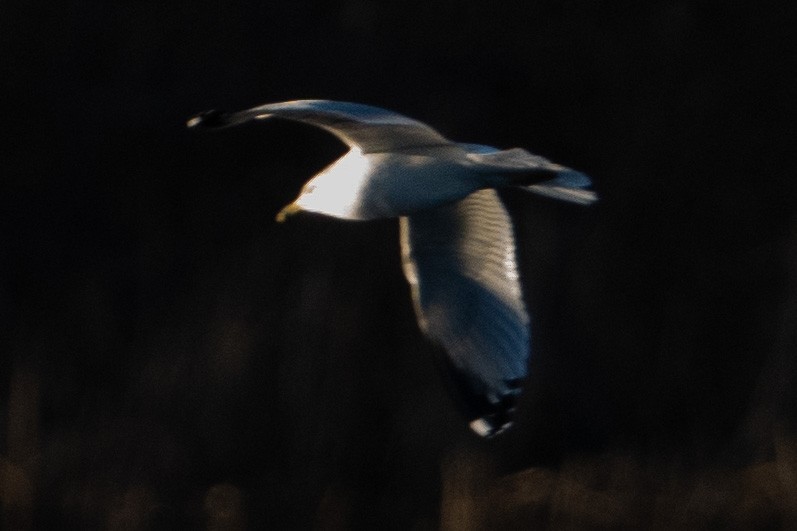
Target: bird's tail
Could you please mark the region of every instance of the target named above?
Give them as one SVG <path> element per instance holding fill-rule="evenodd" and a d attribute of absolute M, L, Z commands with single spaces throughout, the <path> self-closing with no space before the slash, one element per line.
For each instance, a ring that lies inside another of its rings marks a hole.
<path fill-rule="evenodd" d="M 591 180 L 585 175 L 574 170 L 567 170 L 559 173 L 555 178 L 535 184 L 518 187 L 530 192 L 552 198 L 582 205 L 589 205 L 597 201 L 598 197 L 595 191 L 588 189 L 591 184 Z"/>
<path fill-rule="evenodd" d="M 459 144 L 467 153 L 467 158 L 475 171 L 489 174 L 495 178 L 494 186 L 498 187 L 511 186 L 556 199 L 586 205 L 595 202 L 598 198 L 595 192 L 588 189 L 591 185 L 591 180 L 587 175 L 528 152 L 520 148 L 501 150 L 488 146 L 472 144 Z"/>

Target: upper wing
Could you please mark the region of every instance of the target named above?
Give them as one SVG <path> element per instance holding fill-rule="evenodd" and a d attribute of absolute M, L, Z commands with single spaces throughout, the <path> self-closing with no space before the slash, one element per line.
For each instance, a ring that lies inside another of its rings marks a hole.
<path fill-rule="evenodd" d="M 297 100 L 264 105 L 233 113 L 223 113 L 215 111 L 209 111 L 189 120 L 188 125 L 215 127 L 233 125 L 256 119 L 278 117 L 302 122 L 322 128 L 337 136 L 350 147 L 357 146 L 364 153 L 391 151 L 416 147 L 445 146 L 453 144 L 427 125 L 394 112 L 379 108 L 361 104 L 326 100 Z"/>
<path fill-rule="evenodd" d="M 482 435 L 492 435 L 509 424 L 507 416 L 522 379 L 526 376 L 529 351 L 529 318 L 522 298 L 512 223 L 495 190 L 485 188 L 456 203 L 416 213 L 401 220 L 401 243 L 404 272 L 410 284 L 419 324 L 424 332 L 445 349 L 459 385 L 464 391 L 476 418 L 470 425 Z"/>

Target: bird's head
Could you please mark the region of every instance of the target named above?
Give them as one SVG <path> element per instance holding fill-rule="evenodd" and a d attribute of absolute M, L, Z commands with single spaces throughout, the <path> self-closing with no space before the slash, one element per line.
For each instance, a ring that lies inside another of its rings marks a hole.
<path fill-rule="evenodd" d="M 323 170 L 304 185 L 298 197 L 279 212 L 276 217 L 276 222 L 283 222 L 288 218 L 300 212 L 310 212 L 342 219 L 364 219 L 361 215 L 361 202 L 360 193 L 369 168 L 369 160 L 358 150 L 353 149 L 344 156 Z"/>

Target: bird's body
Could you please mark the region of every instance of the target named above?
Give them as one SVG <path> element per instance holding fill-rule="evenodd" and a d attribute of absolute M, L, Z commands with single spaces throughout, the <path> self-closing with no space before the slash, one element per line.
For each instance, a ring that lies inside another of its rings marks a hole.
<path fill-rule="evenodd" d="M 297 203 L 303 210 L 351 220 L 365 220 L 396 217 L 463 198 L 480 188 L 476 175 L 468 179 L 461 179 L 461 168 L 453 165 L 447 160 L 428 154 L 378 153 L 365 154 L 354 148 L 337 161 L 325 169 L 306 184 L 305 191 L 313 190 L 297 199 Z M 335 201 L 326 201 L 331 196 Z"/>
<path fill-rule="evenodd" d="M 335 134 L 350 147 L 350 151 L 308 181 L 297 198 L 277 215 L 278 222 L 297 212 L 306 211 L 348 220 L 399 218 L 403 269 L 411 289 L 420 329 L 446 350 L 449 362 L 470 405 L 473 418 L 470 426 L 481 435 L 491 436 L 510 425 L 509 413 L 526 373 L 530 344 L 529 319 L 520 284 L 513 225 L 494 188 L 515 187 L 579 204 L 590 204 L 597 196 L 586 188 L 590 183 L 589 177 L 517 148 L 503 151 L 488 146 L 453 143 L 425 124 L 386 110 L 359 104 L 321 100 L 300 100 L 266 105 L 232 114 L 204 113 L 189 121 L 189 126 L 225 126 L 274 116 L 312 124 Z"/>

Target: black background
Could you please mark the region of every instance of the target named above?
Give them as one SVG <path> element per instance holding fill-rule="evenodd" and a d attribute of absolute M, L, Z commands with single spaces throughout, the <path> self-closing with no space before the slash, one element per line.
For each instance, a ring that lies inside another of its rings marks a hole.
<path fill-rule="evenodd" d="M 40 526 L 112 526 L 131 518 L 142 525 L 200 527 L 222 508 L 244 516 L 251 527 L 304 527 L 336 518 L 353 526 L 434 527 L 438 519 L 441 459 L 456 449 L 471 448 L 495 457 L 507 471 L 533 465 L 555 466 L 566 456 L 614 449 L 642 455 L 675 456 L 684 463 L 750 462 L 767 453 L 773 430 L 794 416 L 791 388 L 797 312 L 793 105 L 797 9 L 791 3 L 712 7 L 696 2 L 366 2 L 175 1 L 31 2 L 4 6 L 0 21 L 3 153 L 0 424 L 5 519 Z M 436 352 L 418 332 L 400 268 L 396 222 L 349 223 L 306 216 L 279 226 L 273 217 L 309 177 L 344 151 L 333 137 L 308 127 L 282 122 L 255 124 L 208 134 L 187 129 L 185 119 L 208 108 L 234 110 L 268 102 L 304 98 L 340 99 L 382 106 L 425 121 L 453 140 L 527 149 L 592 175 L 602 202 L 590 210 L 509 192 L 503 194 L 517 222 L 527 299 L 532 309 L 534 352 L 517 428 L 490 444 L 470 434 L 433 363 Z"/>

